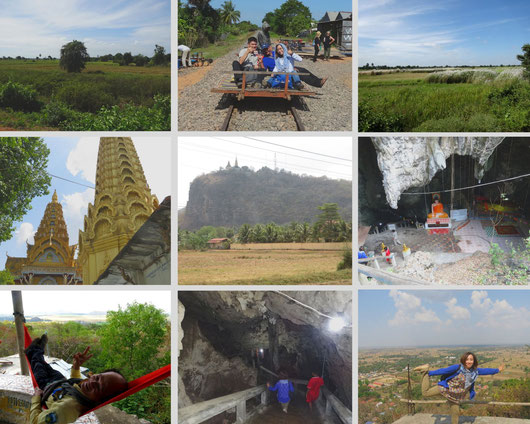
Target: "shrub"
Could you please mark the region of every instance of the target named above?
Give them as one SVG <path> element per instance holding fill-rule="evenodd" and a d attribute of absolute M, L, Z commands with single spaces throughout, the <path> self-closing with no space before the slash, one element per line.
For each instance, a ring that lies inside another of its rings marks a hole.
<path fill-rule="evenodd" d="M 359 106 L 358 111 L 359 131 L 364 132 L 400 132 L 404 130 L 404 122 L 405 120 L 403 116 L 395 114 L 387 114 L 383 111 L 379 112 L 370 107 L 367 102 L 359 102 Z"/>
<path fill-rule="evenodd" d="M 94 84 L 85 84 L 78 81 L 72 81 L 59 88 L 56 94 L 56 99 L 69 105 L 75 109 L 84 112 L 96 112 L 104 106 L 110 106 L 115 104 L 114 98 L 103 89 L 105 88 Z"/>
<path fill-rule="evenodd" d="M 74 119 L 75 112 L 70 109 L 68 105 L 60 101 L 52 100 L 43 108 L 42 113 L 42 120 L 44 124 L 56 127 L 59 127 L 63 122 L 68 121 Z"/>
<path fill-rule="evenodd" d="M 43 105 L 37 98 L 37 92 L 31 87 L 16 82 L 8 81 L 8 82 L 0 86 L 0 106 L 5 107 L 9 107 L 15 110 L 28 112 L 39 111 Z"/>
<path fill-rule="evenodd" d="M 352 248 L 348 248 L 343 251 L 343 256 L 342 254 L 343 259 L 339 263 L 337 267 L 337 270 L 350 269 L 352 269 Z"/>

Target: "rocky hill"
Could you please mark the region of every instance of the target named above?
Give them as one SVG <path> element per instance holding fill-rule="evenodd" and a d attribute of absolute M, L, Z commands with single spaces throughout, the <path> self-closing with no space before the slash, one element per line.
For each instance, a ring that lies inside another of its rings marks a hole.
<path fill-rule="evenodd" d="M 193 230 L 206 225 L 219 226 L 239 226 L 246 223 L 252 224 L 273 222 L 280 225 L 295 221 L 313 223 L 320 211 L 316 208 L 325 203 L 337 203 L 342 217 L 346 220 L 352 220 L 352 185 L 350 181 L 329 179 L 325 177 L 315 177 L 292 174 L 283 170 L 275 171 L 265 167 L 255 172 L 247 167 L 231 167 L 197 177 L 191 184 L 187 206 L 179 212 L 179 228 Z"/>

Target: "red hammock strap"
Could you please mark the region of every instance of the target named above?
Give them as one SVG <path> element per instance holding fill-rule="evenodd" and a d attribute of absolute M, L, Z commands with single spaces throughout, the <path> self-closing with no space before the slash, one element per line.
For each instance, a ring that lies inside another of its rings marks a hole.
<path fill-rule="evenodd" d="M 24 329 L 24 344 L 25 349 L 27 349 L 31 343 L 32 339 L 27 328 L 24 323 L 23 327 Z M 32 382 L 34 388 L 37 388 L 38 386 L 32 370 L 31 365 L 27 358 L 27 356 L 25 356 L 28 363 L 28 367 L 29 369 Z"/>
<path fill-rule="evenodd" d="M 125 398 L 156 383 L 166 378 L 170 377 L 171 373 L 171 363 L 159 369 L 141 377 L 128 383 L 128 389 L 124 392 L 101 404 L 90 410 L 85 413 L 86 414 L 109 404 L 116 402 Z"/>

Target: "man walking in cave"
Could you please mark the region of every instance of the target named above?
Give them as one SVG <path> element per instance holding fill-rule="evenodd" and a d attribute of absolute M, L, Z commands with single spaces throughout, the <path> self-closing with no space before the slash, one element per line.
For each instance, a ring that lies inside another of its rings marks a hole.
<path fill-rule="evenodd" d="M 312 374 L 313 377 L 310 379 L 307 386 L 306 401 L 308 404 L 311 411 L 312 411 L 312 404 L 318 399 L 320 391 L 320 387 L 324 385 L 324 381 L 317 373 L 313 371 Z"/>
<path fill-rule="evenodd" d="M 292 382 L 287 379 L 287 375 L 281 370 L 279 374 L 280 380 L 272 387 L 268 381 L 267 386 L 270 391 L 278 391 L 277 397 L 282 407 L 283 412 L 287 413 L 288 406 L 290 401 L 290 393 L 294 391 L 294 387 Z"/>

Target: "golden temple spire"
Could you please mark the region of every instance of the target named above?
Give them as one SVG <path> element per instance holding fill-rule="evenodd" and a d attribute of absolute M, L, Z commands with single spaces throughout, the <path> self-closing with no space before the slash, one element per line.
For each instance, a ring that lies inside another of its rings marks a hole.
<path fill-rule="evenodd" d="M 105 137 L 100 139 L 96 173 L 96 182 L 94 203 L 88 205 L 88 212 L 84 220 L 84 228 L 79 234 L 79 259 L 83 272 L 83 280 L 85 284 L 91 284 L 95 281 L 148 218 L 158 206 L 158 200 L 152 195 L 148 185 L 132 139 L 128 137 Z"/>
<path fill-rule="evenodd" d="M 55 189 L 54 192 L 52 196 L 52 202 L 54 203 L 58 203 L 58 199 L 57 194 Z"/>

